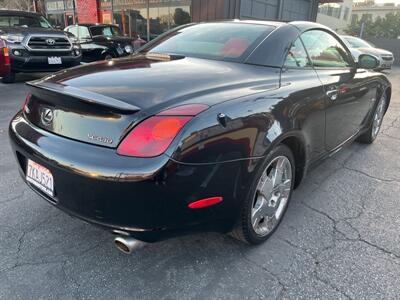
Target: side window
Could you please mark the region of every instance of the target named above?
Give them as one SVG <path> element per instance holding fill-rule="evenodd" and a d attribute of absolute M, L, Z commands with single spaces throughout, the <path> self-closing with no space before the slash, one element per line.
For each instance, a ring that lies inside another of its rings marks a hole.
<path fill-rule="evenodd" d="M 310 67 L 311 65 L 306 51 L 299 37 L 291 46 L 287 55 L 284 66 L 290 68 L 301 68 Z"/>
<path fill-rule="evenodd" d="M 77 37 L 77 33 L 78 29 L 77 31 L 77 26 L 73 26 L 69 27 L 65 30 L 72 34 L 76 37 Z"/>
<path fill-rule="evenodd" d="M 83 26 L 79 26 L 79 39 L 89 39 L 91 38 L 88 28 Z"/>
<path fill-rule="evenodd" d="M 304 44 L 309 55 L 313 65 L 316 67 L 342 68 L 351 67 L 351 61 L 349 55 L 345 49 L 335 37 L 328 33 L 324 31 L 318 30 L 312 30 L 306 32 L 301 35 L 301 38 Z"/>
<path fill-rule="evenodd" d="M 67 28 L 66 30 L 70 33 L 71 33 L 77 38 L 79 38 L 79 40 L 88 39 L 92 38 L 91 37 L 88 28 L 83 26 L 77 26 L 73 25 L 73 26 Z"/>

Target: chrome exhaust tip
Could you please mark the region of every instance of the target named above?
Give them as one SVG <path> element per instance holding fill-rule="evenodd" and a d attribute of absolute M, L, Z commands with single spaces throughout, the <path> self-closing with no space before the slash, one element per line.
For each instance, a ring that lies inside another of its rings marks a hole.
<path fill-rule="evenodd" d="M 138 240 L 131 237 L 125 236 L 119 236 L 114 239 L 114 243 L 117 248 L 117 249 L 126 254 L 132 254 L 133 251 L 143 248 L 147 243 Z"/>

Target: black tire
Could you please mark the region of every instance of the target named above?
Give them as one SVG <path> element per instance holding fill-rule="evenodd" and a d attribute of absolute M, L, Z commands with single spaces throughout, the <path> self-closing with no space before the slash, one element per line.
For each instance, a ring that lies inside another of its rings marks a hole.
<path fill-rule="evenodd" d="M 16 73 L 12 72 L 7 75 L 3 77 L 2 78 L 2 82 L 6 84 L 14 83 L 16 78 L 15 74 Z"/>
<path fill-rule="evenodd" d="M 360 143 L 369 144 L 373 143 L 377 137 L 379 133 L 380 129 L 387 106 L 387 96 L 385 92 L 381 97 L 376 107 L 372 118 L 368 127 L 367 131 L 366 131 L 358 137 L 356 141 Z M 379 127 L 376 131 L 376 127 L 374 127 L 374 122 L 375 118 L 379 112 L 379 108 L 380 109 L 384 109 L 383 114 L 381 117 L 382 118 L 379 125 Z M 380 108 L 380 104 L 381 105 L 383 106 Z"/>
<path fill-rule="evenodd" d="M 249 244 L 260 244 L 267 240 L 274 232 L 278 227 L 284 216 L 291 198 L 295 180 L 295 162 L 293 154 L 289 148 L 285 145 L 281 144 L 272 150 L 267 156 L 258 171 L 252 182 L 245 200 L 241 209 L 240 216 L 234 229 L 229 234 L 236 239 Z M 279 156 L 285 156 L 289 161 L 291 166 L 292 182 L 291 180 L 290 190 L 287 203 L 281 216 L 274 228 L 267 234 L 263 236 L 258 235 L 254 229 L 251 222 L 251 215 L 256 195 L 257 186 L 262 175 L 271 162 Z"/>

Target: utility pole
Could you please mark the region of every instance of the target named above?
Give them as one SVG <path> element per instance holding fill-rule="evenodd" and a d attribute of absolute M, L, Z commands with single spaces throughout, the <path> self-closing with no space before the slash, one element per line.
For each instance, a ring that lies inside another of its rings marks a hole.
<path fill-rule="evenodd" d="M 76 24 L 76 9 L 75 0 L 72 0 L 73 8 L 73 24 Z"/>
<path fill-rule="evenodd" d="M 147 0 L 147 41 L 150 42 L 150 0 Z"/>
<path fill-rule="evenodd" d="M 114 0 L 111 0 L 111 23 L 114 24 Z"/>
<path fill-rule="evenodd" d="M 64 17 L 64 27 L 67 27 L 68 25 L 67 20 L 68 18 L 65 13 L 67 9 L 65 0 L 63 0 Z"/>
<path fill-rule="evenodd" d="M 361 39 L 363 36 L 363 35 L 365 27 L 365 22 L 362 22 L 361 25 L 359 36 Z"/>

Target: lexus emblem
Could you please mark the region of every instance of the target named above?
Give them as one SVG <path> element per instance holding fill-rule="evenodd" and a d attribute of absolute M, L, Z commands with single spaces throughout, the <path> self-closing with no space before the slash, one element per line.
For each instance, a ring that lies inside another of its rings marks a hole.
<path fill-rule="evenodd" d="M 47 39 L 46 40 L 46 44 L 51 46 L 54 45 L 55 45 L 56 41 L 54 39 L 50 38 L 49 38 Z"/>
<path fill-rule="evenodd" d="M 53 120 L 54 116 L 54 115 L 53 111 L 49 108 L 44 108 L 42 111 L 41 116 L 41 120 L 42 124 L 47 126 L 51 124 Z"/>

